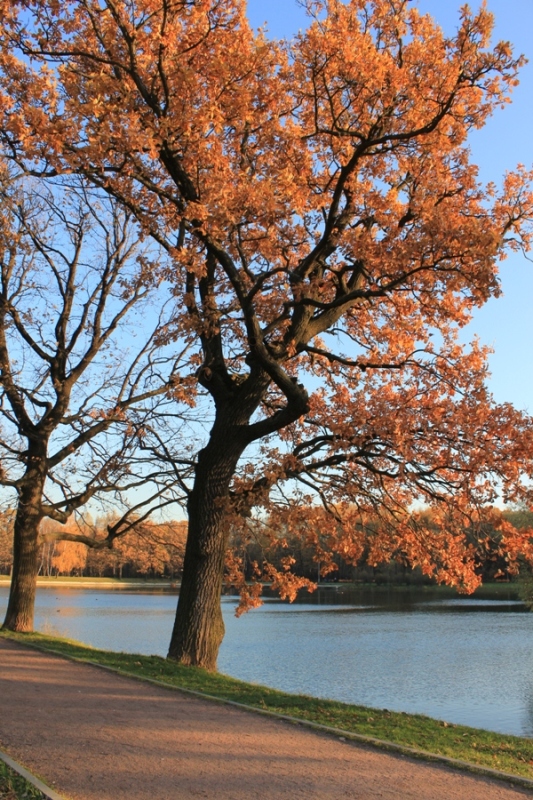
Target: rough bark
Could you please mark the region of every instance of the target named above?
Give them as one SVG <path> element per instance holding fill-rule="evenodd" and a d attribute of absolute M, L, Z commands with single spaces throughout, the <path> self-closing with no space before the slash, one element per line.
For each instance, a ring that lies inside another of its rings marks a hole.
<path fill-rule="evenodd" d="M 228 533 L 224 518 L 230 492 L 230 485 L 240 458 L 249 443 L 291 423 L 308 410 L 308 396 L 304 388 L 289 379 L 288 396 L 285 408 L 261 421 L 250 424 L 250 420 L 264 397 L 272 377 L 250 359 L 253 365 L 249 377 L 243 382 L 234 382 L 226 372 L 221 353 L 217 348 L 218 337 L 204 341 L 210 367 L 200 378 L 214 399 L 216 408 L 216 418 L 207 446 L 199 452 L 194 484 L 188 502 L 189 525 L 177 613 L 168 653 L 168 657 L 187 665 L 199 666 L 212 671 L 216 670 L 218 651 L 224 635 L 224 626 L 221 608 L 221 597 Z"/>
<path fill-rule="evenodd" d="M 12 631 L 29 632 L 33 630 L 35 596 L 39 561 L 39 527 L 42 517 L 41 503 L 44 484 L 44 465 L 45 453 L 40 456 L 33 454 L 29 456 L 29 466 L 19 492 L 19 500 L 14 525 L 14 556 L 10 592 L 7 610 L 3 627 Z"/>
<path fill-rule="evenodd" d="M 199 456 L 194 486 L 188 502 L 189 524 L 182 579 L 177 612 L 169 649 L 168 657 L 187 665 L 199 666 L 212 671 L 216 670 L 218 651 L 224 635 L 224 627 L 221 608 L 221 594 L 227 538 L 227 532 L 224 526 L 224 506 L 228 496 L 230 483 L 238 461 L 247 443 L 238 440 L 235 431 L 225 426 L 215 426 L 209 443 Z"/>

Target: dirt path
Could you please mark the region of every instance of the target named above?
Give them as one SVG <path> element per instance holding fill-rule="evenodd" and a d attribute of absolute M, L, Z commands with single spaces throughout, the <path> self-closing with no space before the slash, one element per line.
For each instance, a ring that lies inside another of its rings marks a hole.
<path fill-rule="evenodd" d="M 0 640 L 0 747 L 68 797 L 83 800 L 186 800 L 209 797 L 218 800 L 323 800 L 327 798 L 426 800 L 513 800 L 533 796 L 525 790 L 399 756 L 390 755 L 241 710 L 160 688 Z"/>

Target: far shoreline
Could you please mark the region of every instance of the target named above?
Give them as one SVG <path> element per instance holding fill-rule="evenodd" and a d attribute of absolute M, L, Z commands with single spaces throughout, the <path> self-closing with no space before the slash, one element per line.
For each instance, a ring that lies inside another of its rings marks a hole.
<path fill-rule="evenodd" d="M 369 583 L 346 581 L 324 581 L 317 585 L 316 590 L 360 592 L 381 594 L 392 591 L 402 593 L 425 594 L 434 593 L 451 599 L 476 600 L 520 600 L 518 583 L 514 582 L 488 582 L 480 586 L 471 594 L 461 594 L 454 587 L 432 584 Z M 130 578 L 60 576 L 56 577 L 37 577 L 37 588 L 61 588 L 125 590 L 130 589 L 142 590 L 146 589 L 179 592 L 181 581 L 161 578 Z M 0 574 L 0 588 L 9 587 L 11 583 L 11 576 Z M 228 591 L 228 586 L 222 596 L 238 596 L 237 592 Z M 265 583 L 262 588 L 268 591 L 270 584 Z M 305 591 L 300 594 L 299 598 L 309 593 Z M 315 592 L 309 592 L 310 597 Z M 275 594 L 265 596 L 270 598 Z"/>
<path fill-rule="evenodd" d="M 98 588 L 158 588 L 179 589 L 181 582 L 158 579 L 130 579 L 108 578 L 63 577 L 39 577 L 37 580 L 37 587 L 55 587 Z M 9 586 L 11 582 L 10 576 L 0 576 L 0 586 Z"/>

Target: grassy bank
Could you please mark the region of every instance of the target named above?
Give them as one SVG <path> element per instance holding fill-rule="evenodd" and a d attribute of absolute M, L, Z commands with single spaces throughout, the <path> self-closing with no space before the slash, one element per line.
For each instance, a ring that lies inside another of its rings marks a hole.
<path fill-rule="evenodd" d="M 42 793 L 0 760 L 0 800 L 44 800 L 44 796 Z"/>
<path fill-rule="evenodd" d="M 212 674 L 197 668 L 185 667 L 155 656 L 145 656 L 97 650 L 73 641 L 37 634 L 15 634 L 0 630 L 0 636 L 85 661 L 89 661 L 113 668 L 124 674 L 158 681 L 179 688 L 189 689 L 218 698 L 329 726 L 351 733 L 371 737 L 422 751 L 468 762 L 477 765 L 533 779 L 533 740 L 499 734 L 435 720 L 424 716 L 381 710 L 299 695 L 290 694 L 254 684 L 250 684 L 219 674 Z"/>

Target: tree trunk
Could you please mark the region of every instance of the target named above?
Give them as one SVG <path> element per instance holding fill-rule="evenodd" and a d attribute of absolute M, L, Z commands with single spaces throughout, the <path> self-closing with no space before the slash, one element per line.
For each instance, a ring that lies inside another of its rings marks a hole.
<path fill-rule="evenodd" d="M 32 632 L 33 626 L 37 575 L 39 567 L 39 549 L 38 542 L 39 526 L 42 518 L 41 507 L 43 484 L 42 476 L 38 473 L 28 471 L 24 485 L 20 490 L 17 511 L 14 523 L 14 544 L 12 576 L 8 606 L 3 628 L 20 632 Z"/>
<path fill-rule="evenodd" d="M 13 631 L 28 632 L 33 631 L 34 609 L 37 577 L 39 568 L 39 548 L 38 543 L 39 527 L 43 516 L 42 509 L 42 500 L 47 468 L 47 442 L 45 438 L 31 438 L 28 445 L 26 472 L 18 487 L 18 497 L 17 510 L 14 522 L 14 534 L 13 569 L 8 606 L 4 623 L 5 628 Z"/>
<path fill-rule="evenodd" d="M 221 593 L 227 542 L 227 532 L 224 526 L 225 503 L 228 497 L 230 483 L 246 443 L 239 441 L 235 428 L 223 428 L 215 425 L 208 446 L 200 452 L 193 489 L 188 502 L 189 526 L 177 612 L 169 650 L 168 657 L 187 665 L 199 666 L 212 671 L 216 670 L 218 651 L 224 635 L 224 627 L 221 608 Z"/>

